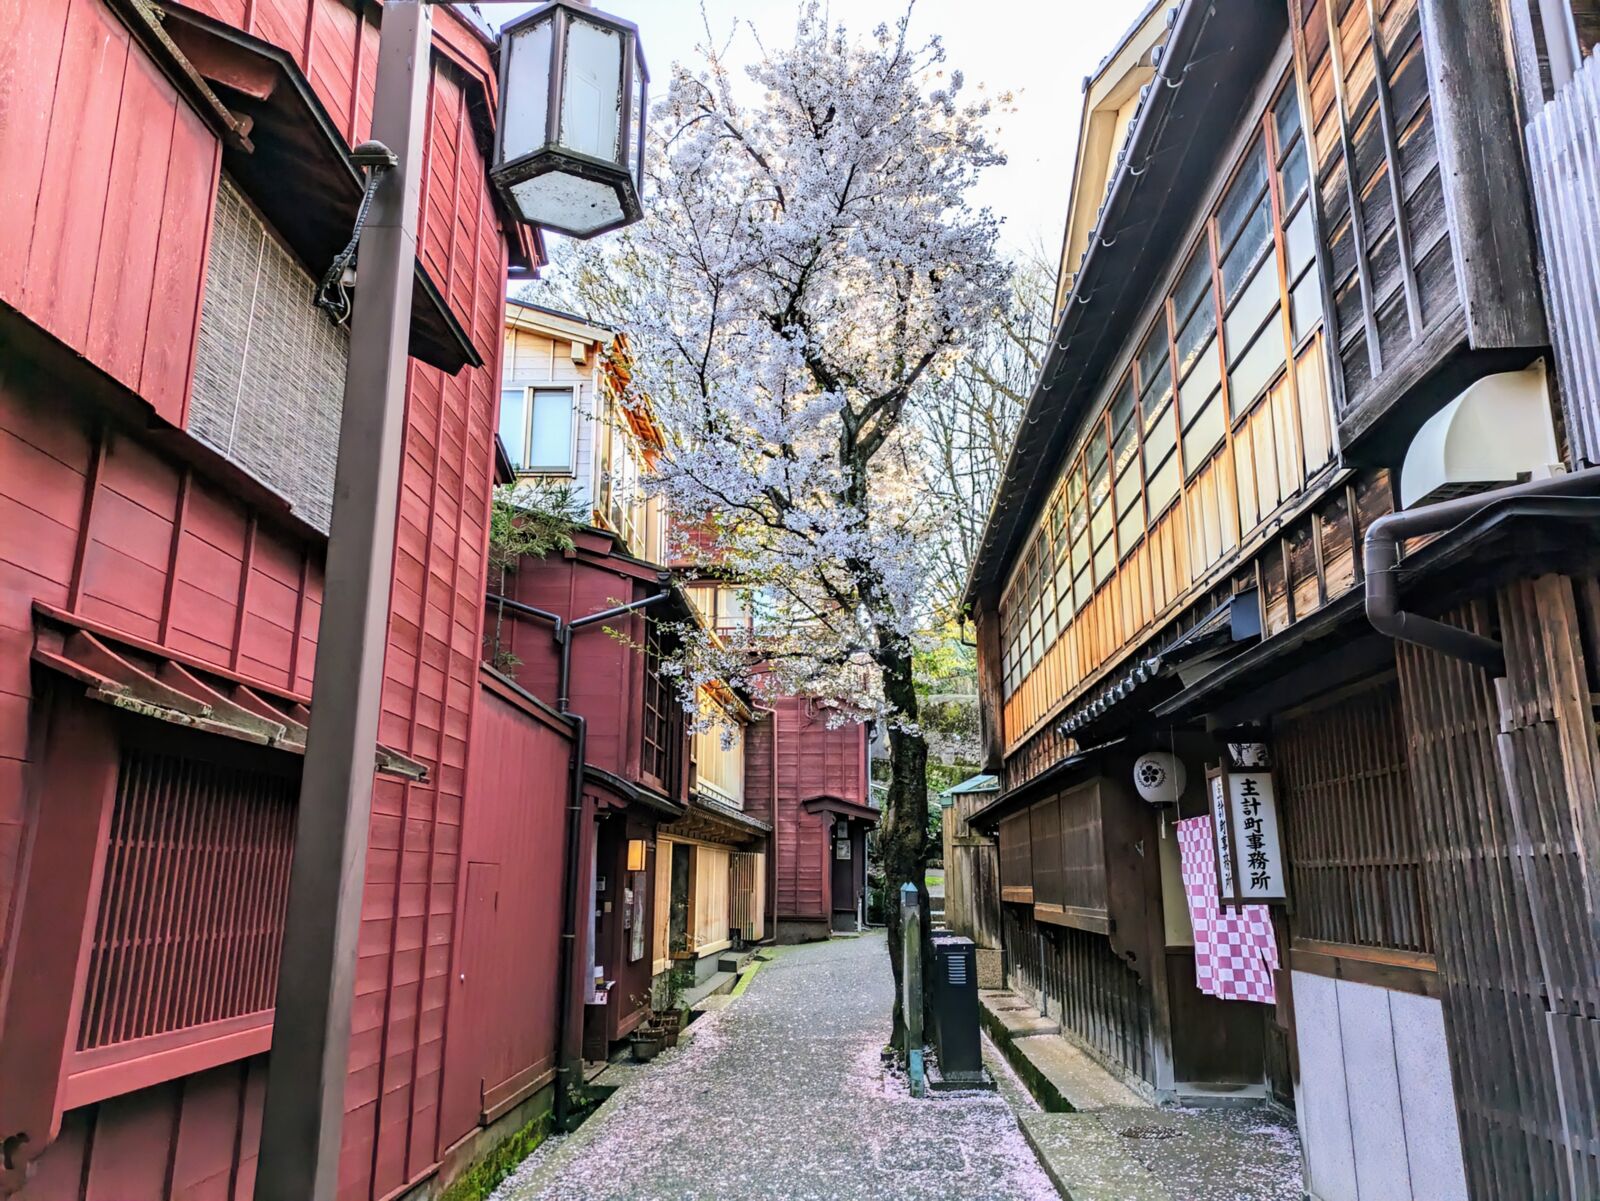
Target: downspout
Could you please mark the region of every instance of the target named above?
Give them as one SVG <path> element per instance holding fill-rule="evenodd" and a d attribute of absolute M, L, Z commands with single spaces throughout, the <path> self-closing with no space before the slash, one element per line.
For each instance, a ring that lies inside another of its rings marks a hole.
<path fill-rule="evenodd" d="M 1504 649 L 1500 642 L 1446 623 L 1400 609 L 1397 578 L 1401 541 L 1409 537 L 1445 532 L 1495 507 L 1525 501 L 1580 495 L 1600 487 L 1600 468 L 1590 468 L 1385 515 L 1373 523 L 1364 537 L 1365 609 L 1373 628 L 1387 637 L 1427 648 L 1475 664 L 1497 678 L 1505 674 Z"/>
<path fill-rule="evenodd" d="M 576 1003 L 574 980 L 577 952 L 578 896 L 577 882 L 580 876 L 579 843 L 583 817 L 583 772 L 586 759 L 587 718 L 562 710 L 574 731 L 566 820 L 566 843 L 563 872 L 563 909 L 558 974 L 557 1040 L 559 1060 L 554 1110 L 557 1129 L 562 1129 L 569 1117 L 573 1093 L 581 1082 L 581 1026 L 572 1020 Z"/>

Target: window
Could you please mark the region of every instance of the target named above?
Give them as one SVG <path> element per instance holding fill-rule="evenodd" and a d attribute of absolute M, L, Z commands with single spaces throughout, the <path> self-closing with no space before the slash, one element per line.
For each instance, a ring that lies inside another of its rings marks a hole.
<path fill-rule="evenodd" d="M 1285 251 L 1285 271 L 1288 288 L 1292 330 L 1297 349 L 1322 318 L 1322 293 L 1320 276 L 1315 270 L 1315 234 L 1309 195 L 1309 174 L 1298 97 L 1293 87 L 1287 87 L 1274 106 L 1273 127 L 1276 146 L 1276 172 Z"/>
<path fill-rule="evenodd" d="M 499 434 L 515 469 L 520 472 L 545 472 L 570 473 L 573 469 L 573 394 L 570 388 L 511 387 L 502 390 Z"/>
<path fill-rule="evenodd" d="M 1114 393 L 1110 408 L 1112 459 L 1114 482 L 1113 491 L 1117 528 L 1117 539 L 1121 557 L 1126 557 L 1143 536 L 1145 515 L 1144 508 L 1143 481 L 1139 453 L 1139 427 L 1134 380 L 1130 374 Z"/>
<path fill-rule="evenodd" d="M 1091 430 L 1085 452 L 1089 484 L 1090 536 L 1093 547 L 1094 582 L 1097 586 L 1109 579 L 1115 567 L 1117 557 L 1114 539 L 1114 513 L 1110 503 L 1111 483 L 1107 436 L 1103 415 Z"/>
<path fill-rule="evenodd" d="M 1167 316 L 1164 308 L 1138 352 L 1135 367 L 1142 424 L 1144 470 L 1149 518 L 1154 520 L 1176 499 L 1178 488 L 1177 433 L 1172 410 L 1172 376 Z"/>
<path fill-rule="evenodd" d="M 1178 402 L 1183 431 L 1183 462 L 1188 473 L 1193 475 L 1222 440 L 1225 425 L 1220 398 L 1220 368 L 1216 344 L 1217 315 L 1209 243 L 1203 239 L 1193 252 L 1178 281 L 1173 295 L 1174 317 L 1180 331 L 1178 337 Z"/>
<path fill-rule="evenodd" d="M 684 738 L 684 713 L 673 686 L 662 674 L 665 651 L 659 623 L 653 619 L 646 619 L 642 748 L 642 772 L 658 787 L 670 796 L 678 796 L 680 788 L 679 774 Z"/>

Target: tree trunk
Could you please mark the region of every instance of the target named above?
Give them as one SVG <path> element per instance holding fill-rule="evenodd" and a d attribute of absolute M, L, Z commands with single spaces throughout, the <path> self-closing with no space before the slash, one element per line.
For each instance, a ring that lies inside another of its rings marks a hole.
<path fill-rule="evenodd" d="M 903 639 L 881 636 L 878 662 L 883 671 L 885 698 L 902 717 L 888 729 L 892 778 L 878 840 L 887 884 L 886 916 L 892 973 L 895 984 L 892 1043 L 898 1048 L 903 1043 L 905 1030 L 902 1003 L 903 954 L 899 895 L 902 884 L 911 883 L 916 889 L 923 933 L 924 996 L 929 995 L 925 982 L 931 965 L 931 943 L 929 939 L 929 900 L 926 886 L 927 832 L 926 738 L 919 732 L 913 733 L 902 727 L 918 720 L 918 706 L 913 677 L 911 647 Z"/>

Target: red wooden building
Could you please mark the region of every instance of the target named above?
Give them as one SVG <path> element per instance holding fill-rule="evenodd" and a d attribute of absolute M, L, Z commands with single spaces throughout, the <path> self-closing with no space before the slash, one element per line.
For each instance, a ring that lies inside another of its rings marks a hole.
<path fill-rule="evenodd" d="M 353 0 L 62 0 L 0 3 L 0 599 L 0 1191 L 36 1201 L 248 1197 L 252 1188 L 300 760 L 309 708 L 347 335 L 310 304 L 311 285 L 349 235 L 362 186 L 348 149 L 368 136 L 381 5 Z M 522 870 L 536 855 L 558 856 L 573 724 L 479 668 L 506 263 L 530 264 L 533 250 L 502 216 L 484 175 L 496 92 L 490 38 L 450 8 L 436 16 L 396 556 L 340 1173 L 342 1198 L 393 1198 L 454 1171 L 542 1105 L 554 1067 L 559 873 Z"/>
<path fill-rule="evenodd" d="M 867 834 L 880 817 L 870 799 L 869 724 L 848 718 L 837 704 L 799 696 L 761 697 L 746 736 L 746 807 L 749 813 L 773 826 L 766 893 L 769 930 L 779 942 L 823 939 L 834 930 L 855 930 L 865 916 Z M 690 580 L 685 586 L 704 623 L 723 634 L 750 627 L 750 606 L 739 587 L 712 577 Z M 681 531 L 679 537 L 699 542 L 699 553 L 705 554 L 709 539 L 695 531 Z"/>
<path fill-rule="evenodd" d="M 880 816 L 869 804 L 868 725 L 853 721 L 829 725 L 833 707 L 801 696 L 772 699 L 763 720 L 752 729 L 748 770 L 752 781 L 760 777 L 765 788 L 751 791 L 751 809 L 774 823 L 772 913 L 775 936 L 781 942 L 827 938 L 834 930 L 855 931 L 865 916 L 866 870 L 866 836 Z"/>

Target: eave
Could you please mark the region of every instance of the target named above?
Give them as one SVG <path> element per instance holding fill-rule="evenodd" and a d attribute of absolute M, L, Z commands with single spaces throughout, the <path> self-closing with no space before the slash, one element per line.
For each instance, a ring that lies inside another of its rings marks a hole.
<path fill-rule="evenodd" d="M 349 240 L 364 190 L 364 175 L 351 161 L 346 141 L 293 57 L 281 48 L 190 10 L 172 5 L 162 10 L 170 39 L 225 101 L 231 112 L 250 121 L 251 151 L 225 143 L 223 166 L 312 274 L 319 275 Z M 486 361 L 420 259 L 416 263 L 410 330 L 410 355 L 451 375 Z"/>

